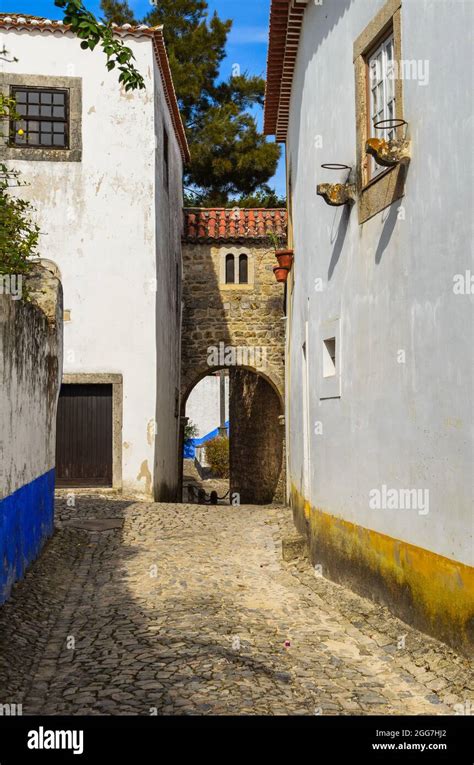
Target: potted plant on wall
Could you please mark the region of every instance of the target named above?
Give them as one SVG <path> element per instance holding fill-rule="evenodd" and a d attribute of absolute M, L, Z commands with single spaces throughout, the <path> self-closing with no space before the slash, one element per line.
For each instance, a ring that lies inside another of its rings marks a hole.
<path fill-rule="evenodd" d="M 283 247 L 285 241 L 284 237 L 272 231 L 268 231 L 268 237 L 275 251 L 275 255 L 277 259 L 280 268 L 288 268 L 290 271 L 293 263 L 294 254 L 292 249 L 284 248 Z"/>
<path fill-rule="evenodd" d="M 274 267 L 273 271 L 277 282 L 286 282 L 288 275 L 293 263 L 293 249 L 283 249 L 284 237 L 272 231 L 268 231 L 268 237 L 275 251 L 275 255 L 278 261 L 278 266 Z"/>

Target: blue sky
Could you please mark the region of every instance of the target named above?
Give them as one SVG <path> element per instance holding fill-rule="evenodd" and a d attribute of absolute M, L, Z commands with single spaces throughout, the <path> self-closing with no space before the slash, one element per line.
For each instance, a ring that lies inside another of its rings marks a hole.
<path fill-rule="evenodd" d="M 229 77 L 233 64 L 239 64 L 242 72 L 264 76 L 266 68 L 267 44 L 269 12 L 270 0 L 208 0 L 210 13 L 216 9 L 222 19 L 233 19 L 233 29 L 228 39 L 227 56 L 222 66 L 221 75 L 225 78 Z M 0 11 L 5 12 L 23 13 L 54 18 L 61 18 L 61 12 L 54 4 L 54 0 L 0 0 Z M 283 158 L 276 173 L 269 185 L 276 188 L 278 194 L 285 195 L 285 172 Z M 144 16 L 152 7 L 148 0 L 129 0 L 129 4 L 138 18 Z M 85 0 L 85 5 L 97 15 L 100 15 L 100 0 Z M 259 126 L 263 125 L 260 108 L 257 115 Z"/>

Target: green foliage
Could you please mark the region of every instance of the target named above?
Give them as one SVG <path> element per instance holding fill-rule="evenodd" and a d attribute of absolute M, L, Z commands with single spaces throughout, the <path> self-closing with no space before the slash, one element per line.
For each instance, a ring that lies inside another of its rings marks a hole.
<path fill-rule="evenodd" d="M 270 243 L 275 251 L 282 249 L 286 244 L 286 237 L 279 235 L 275 232 L 271 230 L 267 232 L 267 236 Z"/>
<path fill-rule="evenodd" d="M 184 428 L 184 440 L 187 441 L 198 437 L 199 430 L 198 426 L 189 420 Z"/>
<path fill-rule="evenodd" d="M 231 203 L 234 196 L 248 197 L 261 191 L 263 200 L 268 189 L 267 181 L 274 175 L 280 155 L 280 147 L 275 143 L 268 142 L 258 131 L 256 121 L 250 110 L 263 104 L 265 85 L 264 79 L 238 72 L 226 82 L 218 82 L 219 68 L 225 57 L 225 46 L 232 24 L 230 20 L 223 20 L 215 13 L 209 17 L 207 0 L 160 0 L 159 4 L 142 21 L 149 26 L 164 25 L 163 31 L 180 108 L 186 125 L 191 154 L 191 163 L 186 172 L 185 184 L 193 188 L 190 195 L 202 200 L 199 205 L 223 205 Z M 102 0 L 101 6 L 107 21 L 138 23 L 125 0 Z"/>
<path fill-rule="evenodd" d="M 30 215 L 33 209 L 30 203 L 8 193 L 8 188 L 21 185 L 18 171 L 9 170 L 3 162 L 0 166 L 0 274 L 26 274 L 31 266 L 29 258 L 36 254 L 39 232 L 38 226 L 31 221 Z"/>
<path fill-rule="evenodd" d="M 229 439 L 225 437 L 217 437 L 206 443 L 205 448 L 206 458 L 209 464 L 212 474 L 216 477 L 225 478 L 229 478 Z"/>
<path fill-rule="evenodd" d="M 280 197 L 271 189 L 267 186 L 263 186 L 261 190 L 259 190 L 253 194 L 247 196 L 243 196 L 236 200 L 235 205 L 242 208 L 286 208 L 286 197 Z"/>
<path fill-rule="evenodd" d="M 19 172 L 15 170 L 10 170 L 4 163 L 0 163 L 0 274 L 26 274 L 30 268 L 29 258 L 34 255 L 38 243 L 39 227 L 31 221 L 30 216 L 33 209 L 28 202 L 10 194 L 7 189 L 23 185 L 19 179 Z M 19 116 L 16 112 L 14 99 L 0 92 L 0 123 L 2 127 L 0 134 L 0 141 L 4 142 L 8 137 L 8 128 L 10 119 L 15 119 Z"/>
<path fill-rule="evenodd" d="M 82 40 L 80 48 L 94 50 L 99 43 L 107 57 L 106 67 L 110 71 L 116 67 L 120 70 L 119 81 L 124 87 L 126 91 L 146 88 L 142 76 L 135 67 L 133 63 L 134 56 L 132 50 L 124 45 L 122 41 L 114 37 L 113 30 L 110 24 L 105 25 L 97 21 L 94 15 L 85 8 L 81 0 L 55 0 L 55 5 L 64 10 L 64 23 L 70 25 L 72 32 Z M 122 3 L 118 5 L 126 5 Z"/>

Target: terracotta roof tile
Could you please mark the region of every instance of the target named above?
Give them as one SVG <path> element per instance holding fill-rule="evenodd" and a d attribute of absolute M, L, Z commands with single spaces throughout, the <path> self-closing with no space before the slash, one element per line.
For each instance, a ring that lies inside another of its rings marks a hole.
<path fill-rule="evenodd" d="M 283 208 L 276 209 L 258 208 L 251 209 L 245 208 L 186 208 L 184 212 L 184 233 L 182 238 L 186 241 L 239 240 L 248 239 L 264 239 L 270 231 L 286 238 L 287 226 L 287 211 Z"/>

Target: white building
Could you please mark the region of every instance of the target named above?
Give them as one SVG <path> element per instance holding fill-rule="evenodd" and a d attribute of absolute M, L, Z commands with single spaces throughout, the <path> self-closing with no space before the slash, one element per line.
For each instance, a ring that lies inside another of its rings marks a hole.
<path fill-rule="evenodd" d="M 197 434 L 194 440 L 198 442 L 216 436 L 220 426 L 229 420 L 229 376 L 218 373 L 206 376 L 193 388 L 186 402 L 186 416 L 191 424 L 196 426 Z"/>
<path fill-rule="evenodd" d="M 0 45 L 10 53 L 1 61 L 0 87 L 15 96 L 25 135 L 15 134 L 4 154 L 11 165 L 19 169 L 28 185 L 20 193 L 34 202 L 41 231 L 40 256 L 57 264 L 64 289 L 64 380 L 58 415 L 57 484 L 73 486 L 108 485 L 165 499 L 174 498 L 178 481 L 178 439 L 181 294 L 182 173 L 189 152 L 176 101 L 161 29 L 125 26 L 115 30 L 135 55 L 135 64 L 145 81 L 145 90 L 126 93 L 119 84 L 117 70 L 107 71 L 103 50 L 83 51 L 79 41 L 61 22 L 3 14 L 0 18 Z"/>
<path fill-rule="evenodd" d="M 472 53 L 465 30 L 472 29 L 473 4 L 468 0 L 323 0 L 272 0 L 265 129 L 286 144 L 291 245 L 294 249 L 294 265 L 287 284 L 287 414 L 288 488 L 297 526 L 309 536 L 312 560 L 323 574 L 391 605 L 403 618 L 465 649 L 473 644 L 474 591 L 472 529 L 473 272 L 470 221 L 472 217 Z M 378 164 L 366 152 L 367 139 L 399 139 L 400 162 L 392 151 L 390 167 Z M 322 183 L 341 184 L 348 202 L 330 207 L 315 189 Z M 350 166 L 337 171 L 320 167 L 330 162 Z"/>

